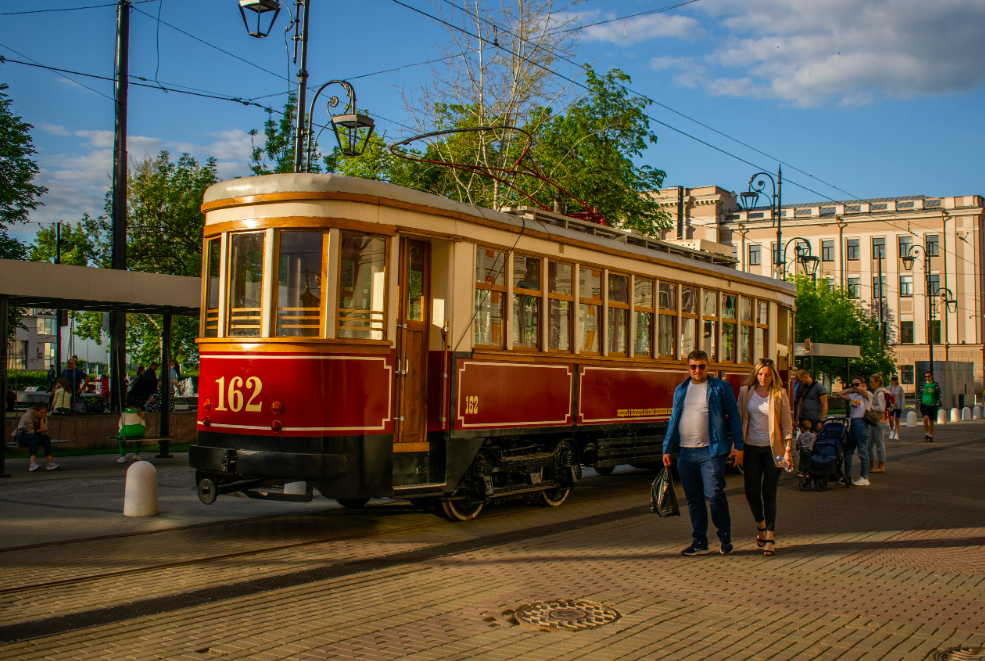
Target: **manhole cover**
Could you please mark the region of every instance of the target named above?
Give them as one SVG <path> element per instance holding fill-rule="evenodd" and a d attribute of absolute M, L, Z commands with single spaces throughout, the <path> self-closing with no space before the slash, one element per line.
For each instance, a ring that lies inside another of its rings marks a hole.
<path fill-rule="evenodd" d="M 621 616 L 612 608 L 605 605 L 578 599 L 535 603 L 519 608 L 514 615 L 518 623 L 550 631 L 561 630 L 576 631 L 594 628 L 613 622 Z"/>
<path fill-rule="evenodd" d="M 934 659 L 937 661 L 985 661 L 985 647 L 956 647 L 936 652 Z"/>

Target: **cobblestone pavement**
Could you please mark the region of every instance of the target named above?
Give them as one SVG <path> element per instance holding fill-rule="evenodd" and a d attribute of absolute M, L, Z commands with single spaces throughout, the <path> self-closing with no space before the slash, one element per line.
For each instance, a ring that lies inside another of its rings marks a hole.
<path fill-rule="evenodd" d="M 941 425 L 933 445 L 921 443 L 922 429 L 904 430 L 904 441 L 891 443 L 887 473 L 871 475 L 872 487 L 801 492 L 792 476 L 781 483 L 776 557 L 764 558 L 754 542 L 755 528 L 742 494 L 741 475 L 728 478 L 736 553 L 689 558 L 678 555 L 691 536 L 687 517 L 660 518 L 646 512 L 651 472 L 622 470 L 609 477 L 587 476 L 561 508 L 547 509 L 523 502 L 489 509 L 473 522 L 454 524 L 402 504 L 382 501 L 358 512 L 327 509 L 172 527 L 138 534 L 85 536 L 84 526 L 72 537 L 0 552 L 0 640 L 39 636 L 0 645 L 0 659 L 515 659 L 925 659 L 948 646 L 985 645 L 985 505 L 981 474 L 985 461 L 985 422 Z M 532 602 L 577 598 L 606 603 L 622 615 L 617 621 L 592 630 L 547 632 L 515 623 L 513 611 Z M 220 498 L 213 509 L 237 499 Z"/>

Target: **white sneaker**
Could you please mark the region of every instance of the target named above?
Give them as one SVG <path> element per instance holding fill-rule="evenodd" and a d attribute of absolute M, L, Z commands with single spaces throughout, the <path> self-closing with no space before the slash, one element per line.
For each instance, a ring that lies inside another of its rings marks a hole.
<path fill-rule="evenodd" d="M 133 461 L 136 462 L 141 461 L 140 456 L 136 454 L 133 457 Z"/>
<path fill-rule="evenodd" d="M 117 459 L 117 463 L 125 463 L 126 461 L 126 456 L 124 455 L 122 456 L 121 456 Z"/>
<path fill-rule="evenodd" d="M 32 471 L 36 471 L 39 467 L 39 464 L 36 462 L 31 462 L 29 466 L 29 471 L 34 472 Z"/>
<path fill-rule="evenodd" d="M 865 478 L 861 477 L 853 481 L 854 486 L 869 486 L 870 484 L 869 480 Z"/>
<path fill-rule="evenodd" d="M 50 471 L 55 470 L 56 470 L 61 467 L 60 466 L 59 464 L 52 462 L 48 462 L 47 465 L 46 470 Z"/>

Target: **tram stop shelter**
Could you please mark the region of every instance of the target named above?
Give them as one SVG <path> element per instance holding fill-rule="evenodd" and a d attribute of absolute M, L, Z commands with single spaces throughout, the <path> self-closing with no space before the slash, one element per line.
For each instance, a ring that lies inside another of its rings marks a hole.
<path fill-rule="evenodd" d="M 0 259 L 0 378 L 0 393 L 6 393 L 8 354 L 8 311 L 10 307 L 38 307 L 85 311 L 163 314 L 162 342 L 163 348 L 161 377 L 164 383 L 160 421 L 160 437 L 170 437 L 170 362 L 171 322 L 174 315 L 199 317 L 201 294 L 201 278 L 95 268 L 68 265 Z M 162 441 L 161 454 L 168 455 L 167 441 Z M 4 472 L 0 453 L 0 476 Z M 120 392 L 115 385 L 110 390 Z"/>
<path fill-rule="evenodd" d="M 812 375 L 814 374 L 813 363 L 813 357 L 836 358 L 845 358 L 846 373 L 849 381 L 851 377 L 850 372 L 850 359 L 860 357 L 860 346 L 856 345 L 846 345 L 822 343 L 813 343 L 808 340 L 805 343 L 794 343 L 794 358 L 810 358 L 810 371 Z"/>

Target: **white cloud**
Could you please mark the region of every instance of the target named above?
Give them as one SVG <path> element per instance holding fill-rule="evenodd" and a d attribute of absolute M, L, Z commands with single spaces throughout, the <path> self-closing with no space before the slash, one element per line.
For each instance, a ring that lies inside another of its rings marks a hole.
<path fill-rule="evenodd" d="M 696 19 L 686 16 L 661 13 L 633 18 L 622 21 L 616 21 L 586 28 L 583 32 L 583 38 L 590 41 L 603 41 L 621 45 L 628 45 L 652 39 L 670 37 L 686 39 L 697 39 L 705 36 L 705 30 Z M 610 14 L 607 18 L 614 17 Z"/>
<path fill-rule="evenodd" d="M 723 44 L 705 57 L 706 65 L 716 68 L 715 75 L 696 79 L 684 62 L 673 63 L 685 76 L 679 84 L 702 84 L 711 94 L 783 99 L 803 107 L 835 102 L 846 106 L 868 103 L 879 95 L 900 98 L 967 91 L 985 85 L 985 40 L 981 39 L 980 26 L 985 24 L 985 3 L 980 0 L 824 0 L 708 0 L 699 6 L 731 33 Z"/>
<path fill-rule="evenodd" d="M 40 125 L 41 130 L 53 135 L 66 136 L 73 134 L 63 126 L 59 125 L 55 125 L 44 123 Z"/>

